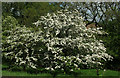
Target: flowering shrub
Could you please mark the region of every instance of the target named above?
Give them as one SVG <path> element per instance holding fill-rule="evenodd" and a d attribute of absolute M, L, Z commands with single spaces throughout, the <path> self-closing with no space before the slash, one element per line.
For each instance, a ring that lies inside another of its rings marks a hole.
<path fill-rule="evenodd" d="M 13 30 L 12 29 L 11 35 L 7 37 L 6 43 L 7 43 L 6 47 L 2 48 L 5 53 L 6 58 L 13 60 L 16 65 L 26 65 L 29 67 L 35 68 L 39 68 L 40 66 L 48 70 L 54 71 L 55 70 L 62 70 L 66 72 L 69 71 L 77 70 L 81 68 L 80 65 L 85 65 L 92 66 L 96 64 L 102 65 L 102 60 L 106 61 L 107 59 L 111 61 L 112 57 L 106 53 L 105 54 L 106 48 L 104 47 L 104 43 L 103 45 L 102 40 L 97 39 L 96 35 L 98 34 L 102 34 L 101 35 L 105 33 L 104 31 L 100 31 L 100 28 L 95 29 L 95 28 L 90 29 L 92 28 L 87 29 L 85 26 L 85 23 L 83 22 L 83 18 L 82 18 L 77 10 L 75 10 L 71 12 L 67 10 L 60 10 L 62 11 L 57 11 L 57 13 L 48 14 L 45 16 L 41 16 L 40 20 L 34 23 L 36 26 L 40 27 L 40 31 L 36 32 L 33 32 L 29 30 L 25 27 L 18 27 Z"/>
<path fill-rule="evenodd" d="M 7 46 L 3 47 L 3 52 L 6 58 L 7 58 L 13 62 L 17 65 L 25 66 L 29 67 L 36 68 L 35 65 L 36 67 L 36 62 L 38 59 L 36 58 L 38 58 L 37 54 L 39 53 L 40 55 L 39 51 L 43 50 L 42 49 L 40 44 L 37 44 L 42 42 L 40 42 L 42 37 L 41 35 L 40 37 L 40 31 L 39 33 L 35 33 L 25 27 L 16 27 L 16 28 L 11 30 L 11 32 L 10 36 L 7 37 L 6 41 L 6 45 Z"/>
<path fill-rule="evenodd" d="M 98 40 L 96 36 L 97 34 L 101 34 L 101 35 L 105 33 L 105 32 L 100 30 L 101 28 L 94 29 L 96 28 L 87 29 L 85 26 L 85 23 L 83 22 L 83 18 L 82 18 L 77 10 L 71 11 L 73 12 L 66 10 L 60 10 L 62 11 L 57 11 L 57 13 L 47 14 L 47 16 L 41 16 L 40 20 L 39 20 L 33 24 L 37 25 L 35 26 L 40 26 L 40 29 L 44 32 L 42 36 L 43 36 L 44 40 L 43 41 L 46 45 L 48 52 L 46 52 L 45 56 L 47 56 L 43 59 L 47 60 L 43 62 L 49 62 L 47 66 L 46 63 L 45 63 L 46 67 L 46 69 L 51 70 L 58 70 L 56 69 L 65 70 L 63 71 L 69 70 L 73 71 L 75 69 L 80 69 L 80 66 L 78 65 L 84 64 L 90 66 L 94 66 L 92 65 L 97 64 L 102 65 L 101 60 L 107 61 L 105 60 L 108 59 L 108 60 L 112 59 L 112 57 L 106 53 L 105 54 L 106 48 L 104 47 L 104 43 L 103 45 L 102 40 Z"/>
<path fill-rule="evenodd" d="M 15 18 L 11 16 L 7 16 L 6 18 L 2 17 L 3 18 L 2 21 L 3 19 L 2 24 L 2 45 L 3 43 L 2 47 L 5 47 L 6 45 L 6 39 L 9 35 L 10 37 L 11 31 L 11 29 L 15 29 L 14 28 L 19 26 L 18 22 Z"/>

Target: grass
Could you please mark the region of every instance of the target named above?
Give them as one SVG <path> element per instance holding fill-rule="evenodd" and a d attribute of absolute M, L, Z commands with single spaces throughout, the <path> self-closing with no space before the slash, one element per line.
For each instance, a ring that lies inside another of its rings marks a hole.
<path fill-rule="evenodd" d="M 118 76 L 118 71 L 109 70 L 103 71 L 105 70 L 99 70 L 99 76 Z M 87 69 L 85 70 L 84 68 L 82 71 L 81 69 L 81 74 L 82 72 L 81 76 L 97 76 L 96 73 L 96 69 Z"/>
<path fill-rule="evenodd" d="M 18 72 L 8 71 L 4 70 L 3 72 L 2 70 L 2 76 L 51 76 L 51 75 L 46 73 L 38 74 L 32 74 L 25 72 L 21 71 L 23 72 Z"/>
<path fill-rule="evenodd" d="M 32 74 L 22 71 L 15 71 L 3 70 L 2 73 L 3 76 L 45 76 L 52 77 L 52 75 L 48 73 L 42 73 L 36 74 Z M 97 76 L 96 73 L 96 69 L 82 69 L 80 70 L 74 71 L 78 73 L 77 77 L 78 76 Z M 104 70 L 99 70 L 99 74 L 101 74 L 98 76 L 118 76 L 119 75 L 120 77 L 120 72 L 111 70 L 102 71 Z M 65 76 L 71 76 L 73 75 L 61 74 L 56 75 L 58 76 L 62 76 L 60 77 Z M 3 65 L 2 68 L 6 68 L 8 66 Z"/>

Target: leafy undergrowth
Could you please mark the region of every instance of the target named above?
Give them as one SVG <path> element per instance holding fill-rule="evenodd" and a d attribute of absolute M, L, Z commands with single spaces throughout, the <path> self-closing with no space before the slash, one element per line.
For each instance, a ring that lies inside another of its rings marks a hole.
<path fill-rule="evenodd" d="M 49 73 L 44 73 L 32 74 L 22 71 L 16 71 L 6 70 L 8 69 L 2 71 L 2 73 L 3 76 L 46 76 L 51 77 L 53 76 Z M 75 71 L 76 73 L 77 71 L 77 75 L 76 76 L 97 76 L 96 73 L 96 69 L 83 69 Z M 105 70 L 107 71 L 101 70 L 99 70 L 99 76 L 120 76 L 120 72 L 111 70 Z M 70 73 L 70 75 L 63 73 L 64 74 L 60 74 L 56 75 L 59 77 L 60 76 L 67 76 L 65 77 L 69 76 L 73 76 L 75 75 L 71 75 Z M 6 68 L 8 66 L 4 66 L 3 64 L 2 68 Z"/>

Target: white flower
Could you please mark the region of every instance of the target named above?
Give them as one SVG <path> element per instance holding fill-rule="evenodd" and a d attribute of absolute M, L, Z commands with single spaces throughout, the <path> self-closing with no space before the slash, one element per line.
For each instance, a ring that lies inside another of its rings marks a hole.
<path fill-rule="evenodd" d="M 56 34 L 57 36 L 60 32 L 58 29 L 56 32 Z"/>
<path fill-rule="evenodd" d="M 72 71 L 73 71 L 73 69 L 69 70 Z"/>
<path fill-rule="evenodd" d="M 53 67 L 52 69 L 51 67 L 51 71 L 54 71 Z"/>
<path fill-rule="evenodd" d="M 32 57 L 31 58 L 35 61 L 37 61 L 39 59 Z"/>
<path fill-rule="evenodd" d="M 21 66 L 21 64 L 25 64 L 27 62 L 25 61 L 21 61 L 20 64 Z"/>
<path fill-rule="evenodd" d="M 36 69 L 36 66 L 31 65 L 32 68 Z"/>
<path fill-rule="evenodd" d="M 106 71 L 106 69 L 103 70 Z"/>
<path fill-rule="evenodd" d="M 51 69 L 48 67 L 49 68 L 44 68 L 47 70 Z"/>

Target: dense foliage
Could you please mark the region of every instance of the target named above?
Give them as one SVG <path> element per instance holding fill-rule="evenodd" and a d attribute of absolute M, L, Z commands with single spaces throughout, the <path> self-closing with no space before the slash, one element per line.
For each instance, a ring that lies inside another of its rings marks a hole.
<path fill-rule="evenodd" d="M 120 43 L 120 33 L 119 35 L 120 31 L 119 32 L 120 28 L 120 22 L 119 24 L 117 20 L 113 20 L 115 21 L 110 21 L 106 22 L 109 23 L 104 27 L 106 28 L 108 28 L 104 30 L 108 32 L 108 35 L 105 37 L 103 39 L 105 46 L 107 49 L 106 48 L 107 53 L 108 53 L 114 57 L 113 61 L 111 62 L 107 62 L 105 67 L 110 68 L 108 69 L 120 70 L 120 65 L 119 67 L 120 63 L 117 61 L 120 61 L 120 51 L 119 53 L 120 49 L 120 46 L 119 48 L 120 45 L 119 46 Z"/>
<path fill-rule="evenodd" d="M 61 11 L 57 11 L 57 13 L 53 13 L 51 14 L 49 13 L 45 16 L 41 16 L 40 20 L 39 20 L 36 22 L 34 24 L 39 27 L 39 31 L 38 32 L 34 32 L 29 29 L 25 27 L 17 27 L 11 30 L 10 29 L 11 33 L 6 39 L 6 43 L 4 47 L 3 48 L 4 55 L 7 59 L 12 60 L 13 64 L 20 66 L 24 66 L 34 68 L 38 68 L 42 67 L 48 70 L 54 71 L 55 70 L 62 70 L 66 72 L 68 71 L 79 70 L 81 67 L 81 65 L 85 65 L 89 67 L 95 67 L 96 64 L 102 65 L 102 61 L 112 60 L 112 57 L 106 53 L 106 49 L 103 44 L 102 41 L 97 38 L 97 35 L 100 34 L 100 35 L 105 34 L 105 32 L 100 30 L 101 28 L 94 29 L 96 28 L 87 29 L 85 26 L 85 23 L 83 22 L 83 18 L 81 17 L 79 12 L 76 10 L 72 11 L 64 10 L 59 10 Z"/>
<path fill-rule="evenodd" d="M 20 24 L 26 25 L 26 27 L 33 27 L 32 21 L 33 22 L 37 21 L 40 17 L 42 15 L 44 15 L 48 13 L 49 11 L 49 13 L 51 12 L 55 12 L 55 11 L 60 9 L 60 7 L 61 6 L 57 5 L 59 3 L 56 3 L 56 6 L 55 4 L 51 4 L 48 2 L 3 2 L 2 5 L 2 12 L 3 10 L 2 14 L 5 18 L 7 16 L 11 16 L 15 17 Z"/>
<path fill-rule="evenodd" d="M 15 29 L 13 28 L 21 26 L 19 25 L 17 20 L 13 17 L 12 16 L 8 16 L 6 17 L 2 17 L 2 38 L 3 46 L 2 44 L 3 48 L 5 45 L 4 44 L 6 43 L 5 39 L 6 41 L 6 37 L 8 37 L 10 35 L 11 31 L 11 29 Z"/>

